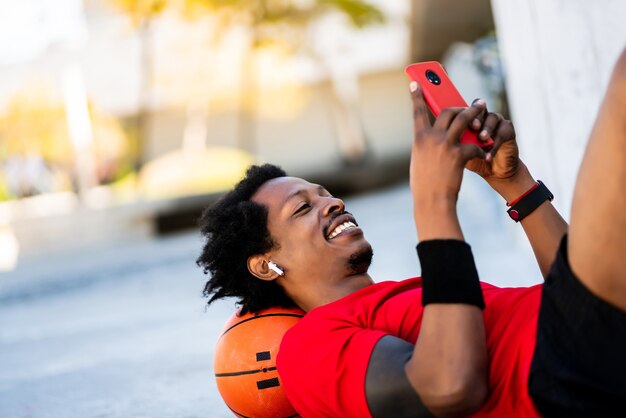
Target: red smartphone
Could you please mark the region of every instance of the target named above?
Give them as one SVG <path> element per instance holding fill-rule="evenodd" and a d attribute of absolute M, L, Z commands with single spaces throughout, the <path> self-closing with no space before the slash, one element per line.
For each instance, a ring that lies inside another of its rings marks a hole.
<path fill-rule="evenodd" d="M 442 65 L 438 62 L 434 61 L 411 64 L 404 71 L 410 79 L 417 82 L 421 87 L 425 101 L 432 113 L 437 117 L 443 109 L 450 107 L 466 107 L 468 106 L 454 85 L 448 77 Z M 467 144 L 474 144 L 486 150 L 492 149 L 494 143 L 491 138 L 484 142 L 480 141 L 477 137 L 478 132 L 467 129 L 461 136 L 460 143 Z"/>

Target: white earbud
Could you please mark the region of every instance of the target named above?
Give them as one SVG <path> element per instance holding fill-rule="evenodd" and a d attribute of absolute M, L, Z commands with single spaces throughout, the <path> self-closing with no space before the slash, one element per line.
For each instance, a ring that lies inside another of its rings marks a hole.
<path fill-rule="evenodd" d="M 284 276 L 284 272 L 277 264 L 272 261 L 269 261 L 268 263 L 268 267 L 279 275 L 282 276 Z"/>

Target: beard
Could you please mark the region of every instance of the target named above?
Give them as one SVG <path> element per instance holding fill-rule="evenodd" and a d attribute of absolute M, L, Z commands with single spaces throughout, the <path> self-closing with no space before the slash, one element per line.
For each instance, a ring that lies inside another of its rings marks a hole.
<path fill-rule="evenodd" d="M 373 256 L 373 249 L 369 243 L 364 245 L 351 255 L 347 263 L 350 271 L 355 274 L 363 273 L 367 272 L 368 269 L 371 264 Z"/>

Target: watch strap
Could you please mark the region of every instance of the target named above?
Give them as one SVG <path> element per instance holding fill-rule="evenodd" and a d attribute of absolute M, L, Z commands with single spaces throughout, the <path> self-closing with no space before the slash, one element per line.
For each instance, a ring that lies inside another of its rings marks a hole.
<path fill-rule="evenodd" d="M 534 187 L 528 192 L 516 201 L 507 211 L 509 215 L 515 222 L 519 222 L 531 213 L 547 200 L 552 201 L 554 197 L 544 183 L 539 180 L 538 179 L 536 187 Z"/>

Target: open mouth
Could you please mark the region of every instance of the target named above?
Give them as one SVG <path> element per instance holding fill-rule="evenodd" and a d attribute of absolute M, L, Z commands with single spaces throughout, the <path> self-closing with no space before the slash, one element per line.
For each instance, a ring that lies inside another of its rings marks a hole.
<path fill-rule="evenodd" d="M 339 236 L 350 232 L 359 228 L 355 220 L 349 215 L 343 215 L 338 218 L 329 228 L 326 237 L 327 240 L 331 240 Z"/>

